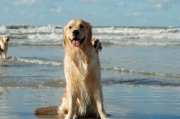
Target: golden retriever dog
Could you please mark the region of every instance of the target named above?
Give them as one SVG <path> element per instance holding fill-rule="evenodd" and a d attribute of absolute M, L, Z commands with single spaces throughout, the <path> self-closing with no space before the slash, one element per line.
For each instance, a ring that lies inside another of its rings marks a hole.
<path fill-rule="evenodd" d="M 55 106 L 49 107 L 44 107 L 36 109 L 35 112 L 36 115 L 47 114 L 54 114 L 58 113 L 60 117 L 62 117 L 66 119 L 81 118 L 88 117 L 99 117 L 103 119 L 107 118 L 104 108 L 103 103 L 103 98 L 101 82 L 101 71 L 99 58 L 98 53 L 98 46 L 97 43 L 101 44 L 100 43 L 98 39 L 98 41 L 91 43 L 92 35 L 92 30 L 91 26 L 88 22 L 78 19 L 74 19 L 76 20 L 71 20 L 64 28 L 64 32 L 63 36 L 65 49 L 64 68 L 65 75 L 66 81 L 66 88 L 62 97 L 62 103 L 59 107 Z M 101 48 L 103 47 L 99 47 L 99 51 Z"/>
<path fill-rule="evenodd" d="M 0 54 L 0 58 L 5 59 L 7 54 L 8 46 L 9 37 L 5 36 L 1 36 L 3 37 L 0 37 L 0 47 L 1 51 Z"/>

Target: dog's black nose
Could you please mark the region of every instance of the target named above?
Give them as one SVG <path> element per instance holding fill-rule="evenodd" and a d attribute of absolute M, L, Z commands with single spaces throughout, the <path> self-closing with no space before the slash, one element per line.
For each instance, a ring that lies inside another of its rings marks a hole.
<path fill-rule="evenodd" d="M 77 30 L 73 30 L 73 34 L 74 36 L 78 36 L 79 35 L 79 31 Z"/>

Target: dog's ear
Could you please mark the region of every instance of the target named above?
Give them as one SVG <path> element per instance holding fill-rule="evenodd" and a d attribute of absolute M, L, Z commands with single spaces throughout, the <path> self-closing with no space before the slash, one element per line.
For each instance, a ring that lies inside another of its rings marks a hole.
<path fill-rule="evenodd" d="M 66 34 L 67 26 L 68 25 L 64 26 L 63 31 L 63 44 L 65 47 L 66 43 Z"/>
<path fill-rule="evenodd" d="M 91 43 L 92 35 L 92 27 L 90 23 L 86 22 L 88 30 L 88 38 L 90 41 Z"/>

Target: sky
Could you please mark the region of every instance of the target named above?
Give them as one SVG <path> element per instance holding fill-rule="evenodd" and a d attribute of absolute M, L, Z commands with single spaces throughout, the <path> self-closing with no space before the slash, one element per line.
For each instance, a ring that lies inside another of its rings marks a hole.
<path fill-rule="evenodd" d="M 59 25 L 65 25 L 69 20 L 78 18 L 90 22 L 92 26 L 126 26 L 157 27 L 165 27 L 167 26 L 180 27 L 180 0 L 0 0 L 0 24 L 13 25 L 46 25 L 50 24 Z"/>

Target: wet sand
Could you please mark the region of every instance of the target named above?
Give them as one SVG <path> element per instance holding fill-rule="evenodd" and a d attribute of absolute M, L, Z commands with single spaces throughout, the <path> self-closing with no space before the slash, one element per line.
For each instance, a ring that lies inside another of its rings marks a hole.
<path fill-rule="evenodd" d="M 109 116 L 109 118 L 114 119 L 180 119 L 180 88 L 176 87 L 166 87 L 144 86 L 117 86 L 107 87 L 103 87 L 104 101 L 105 108 L 106 112 Z M 37 116 L 39 117 L 34 116 L 34 111 L 37 107 L 48 106 L 61 105 L 61 100 L 60 98 L 63 92 L 64 88 L 47 88 L 43 89 L 27 88 L 0 88 L 0 119 L 37 119 L 41 118 L 50 119 L 57 119 L 57 116 Z"/>

